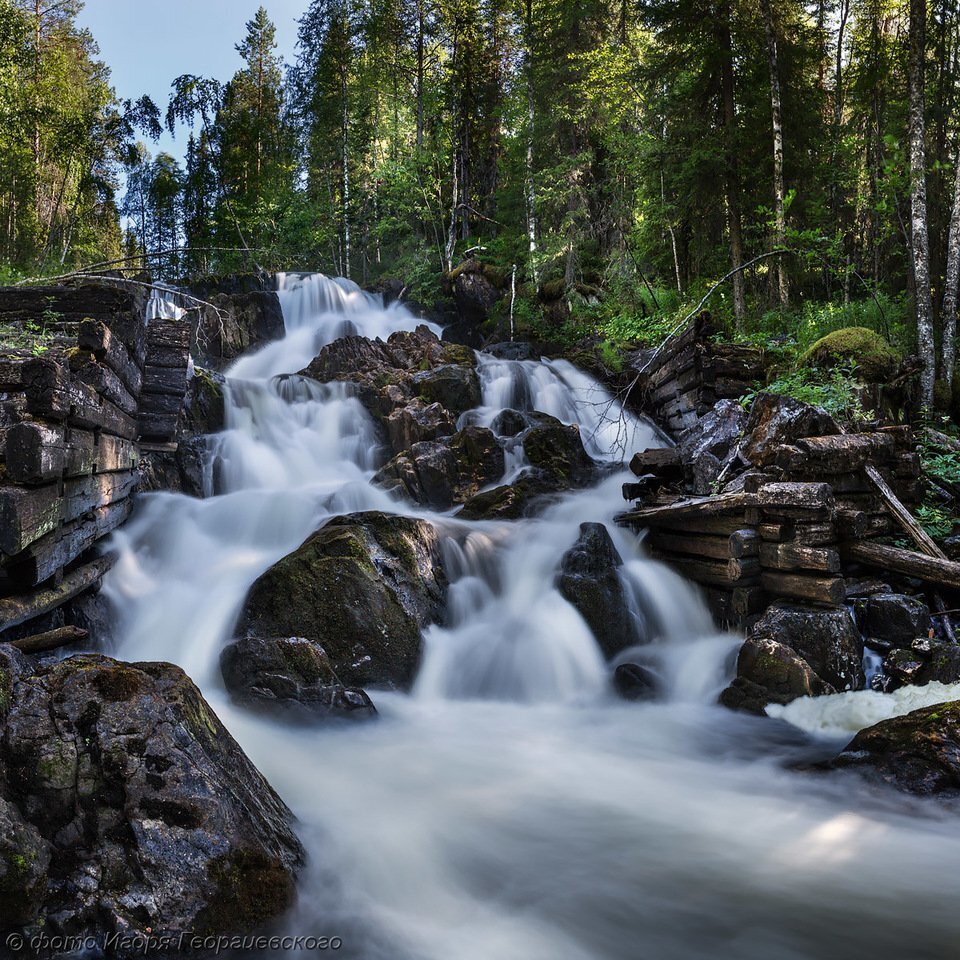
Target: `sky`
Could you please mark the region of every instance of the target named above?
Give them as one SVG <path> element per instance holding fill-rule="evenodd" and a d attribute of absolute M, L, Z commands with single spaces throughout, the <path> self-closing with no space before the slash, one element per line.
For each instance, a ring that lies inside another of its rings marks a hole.
<path fill-rule="evenodd" d="M 195 74 L 227 82 L 241 65 L 241 58 L 234 48 L 244 37 L 246 23 L 254 14 L 261 0 L 85 0 L 85 5 L 78 18 L 79 25 L 88 28 L 99 45 L 102 60 L 111 68 L 111 81 L 119 97 L 136 99 L 146 92 L 165 115 L 172 79 L 183 74 Z M 262 0 L 277 29 L 277 52 L 288 64 L 294 59 L 297 27 L 296 20 L 306 9 L 309 0 Z M 166 131 L 158 144 L 147 143 L 152 154 L 164 149 L 182 160 L 186 146 L 186 131 L 180 127 L 175 140 Z"/>

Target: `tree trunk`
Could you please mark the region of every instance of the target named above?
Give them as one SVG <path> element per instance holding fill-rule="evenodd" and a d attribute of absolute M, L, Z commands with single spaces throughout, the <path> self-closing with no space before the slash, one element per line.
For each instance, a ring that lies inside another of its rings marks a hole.
<path fill-rule="evenodd" d="M 956 341 L 958 290 L 960 283 L 960 144 L 955 155 L 954 188 L 952 208 L 950 217 L 944 291 L 941 319 L 942 325 L 942 360 L 941 375 L 948 384 L 952 384 L 956 359 Z"/>
<path fill-rule="evenodd" d="M 770 0 L 763 0 L 762 5 L 765 30 L 767 42 L 770 80 L 773 142 L 774 229 L 774 246 L 781 248 L 786 244 L 785 205 L 785 194 L 783 164 L 783 135 L 781 101 L 777 45 Z M 777 260 L 778 293 L 780 308 L 788 307 L 789 293 L 787 270 L 784 258 L 780 256 Z"/>
<path fill-rule="evenodd" d="M 350 200 L 348 125 L 347 79 L 345 64 L 341 69 L 341 88 L 343 112 L 342 117 L 342 184 L 343 194 L 342 203 L 344 250 L 344 276 L 350 278 L 351 266 Z"/>
<path fill-rule="evenodd" d="M 537 235 L 536 203 L 534 177 L 534 144 L 535 108 L 533 78 L 533 63 L 532 44 L 533 34 L 532 11 L 532 0 L 526 0 L 526 77 L 528 121 L 526 152 L 526 187 L 527 227 L 530 274 L 535 286 L 538 282 L 538 273 L 536 263 Z"/>
<path fill-rule="evenodd" d="M 731 12 L 729 2 L 721 4 L 720 17 L 717 23 L 717 38 L 721 56 L 721 80 L 726 153 L 727 157 L 726 194 L 729 239 L 732 269 L 739 268 L 744 262 L 744 254 L 740 200 L 740 188 L 739 167 L 736 151 L 736 114 L 732 38 L 730 28 Z M 738 270 L 732 278 L 734 315 L 739 328 L 746 315 L 745 283 L 742 271 Z"/>
<path fill-rule="evenodd" d="M 910 22 L 909 26 L 910 58 L 909 84 L 911 199 L 911 227 L 917 336 L 923 367 L 921 374 L 921 399 L 926 408 L 932 408 L 936 370 L 934 334 L 929 266 L 929 251 L 926 195 L 924 99 L 924 64 L 926 32 L 926 0 L 910 0 Z"/>
<path fill-rule="evenodd" d="M 423 148 L 424 122 L 424 98 L 423 94 L 424 84 L 425 58 L 424 35 L 424 0 L 418 0 L 417 5 L 416 68 L 416 144 L 418 152 Z"/>

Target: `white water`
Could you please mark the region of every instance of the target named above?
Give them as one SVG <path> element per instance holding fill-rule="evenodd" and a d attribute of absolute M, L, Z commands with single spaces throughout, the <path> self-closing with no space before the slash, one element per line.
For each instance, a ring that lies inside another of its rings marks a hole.
<path fill-rule="evenodd" d="M 371 960 L 534 960 L 742 958 L 945 958 L 957 949 L 960 842 L 953 825 L 897 799 L 871 797 L 854 779 L 787 773 L 782 761 L 810 757 L 810 742 L 786 724 L 731 714 L 711 705 L 726 679 L 736 639 L 714 636 L 697 595 L 661 567 L 641 558 L 633 539 L 613 529 L 636 612 L 659 640 L 636 655 L 659 673 L 665 694 L 661 702 L 626 706 L 607 695 L 607 669 L 585 624 L 552 587 L 555 565 L 586 519 L 610 523 L 623 475 L 566 497 L 537 521 L 465 524 L 438 517 L 458 579 L 452 588 L 448 625 L 427 630 L 425 659 L 413 696 L 372 692 L 382 717 L 374 723 L 314 730 L 287 727 L 233 709 L 223 693 L 215 662 L 251 582 L 332 514 L 363 509 L 408 510 L 368 484 L 376 463 L 371 422 L 347 390 L 276 376 L 304 368 L 321 344 L 347 332 L 381 336 L 416 323 L 401 307 L 386 311 L 350 284 L 298 276 L 280 279 L 288 337 L 237 363 L 229 376 L 229 430 L 214 442 L 210 481 L 219 494 L 201 502 L 176 495 L 149 496 L 116 540 L 122 555 L 106 586 L 119 611 L 123 658 L 173 660 L 190 672 L 233 734 L 295 811 L 311 860 L 289 930 L 300 935 L 340 935 L 346 944 L 338 955 Z M 484 408 L 476 417 L 490 419 L 507 402 L 541 409 L 581 425 L 585 443 L 599 458 L 620 459 L 616 439 L 631 433 L 629 447 L 645 447 L 653 436 L 641 421 L 616 425 L 590 416 L 600 395 L 594 382 L 565 363 L 511 365 L 483 359 Z"/>

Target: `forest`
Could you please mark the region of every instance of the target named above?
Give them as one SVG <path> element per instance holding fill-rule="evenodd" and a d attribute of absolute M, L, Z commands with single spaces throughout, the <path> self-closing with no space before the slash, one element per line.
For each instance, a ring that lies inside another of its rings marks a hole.
<path fill-rule="evenodd" d="M 709 305 L 734 335 L 806 346 L 834 327 L 873 327 L 909 352 L 919 343 L 925 403 L 947 407 L 955 364 L 960 240 L 960 167 L 957 162 L 958 14 L 955 0 L 715 0 L 525 0 L 315 0 L 302 12 L 295 63 L 281 63 L 268 10 L 256 10 L 236 44 L 245 66 L 229 79 L 187 74 L 174 79 L 167 104 L 116 99 L 93 37 L 76 26 L 77 1 L 4 0 L 0 5 L 0 267 L 9 279 L 141 256 L 156 276 L 172 279 L 250 269 L 323 269 L 369 286 L 395 277 L 422 303 L 439 296 L 445 276 L 471 256 L 506 288 L 517 323 L 545 337 L 593 335 L 611 346 L 658 341 L 717 280 L 734 271 Z M 186 140 L 183 163 L 149 146 L 163 124 Z"/>

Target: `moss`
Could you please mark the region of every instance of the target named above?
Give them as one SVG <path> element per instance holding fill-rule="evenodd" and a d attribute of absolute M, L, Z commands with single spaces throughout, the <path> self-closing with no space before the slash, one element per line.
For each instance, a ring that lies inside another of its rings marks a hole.
<path fill-rule="evenodd" d="M 828 368 L 842 363 L 853 362 L 856 366 L 856 370 L 866 381 L 881 383 L 890 379 L 896 371 L 901 361 L 900 355 L 881 335 L 865 327 L 847 327 L 831 332 L 813 344 L 803 356 L 802 362 L 809 366 L 820 366 Z"/>
<path fill-rule="evenodd" d="M 548 302 L 560 300 L 564 295 L 566 288 L 565 281 L 562 278 L 544 282 L 541 286 L 540 293 L 542 300 Z"/>
<path fill-rule="evenodd" d="M 113 702 L 125 702 L 130 700 L 140 692 L 144 685 L 145 677 L 142 672 L 118 663 L 96 673 L 93 679 L 93 684 L 96 689 L 105 700 Z"/>

